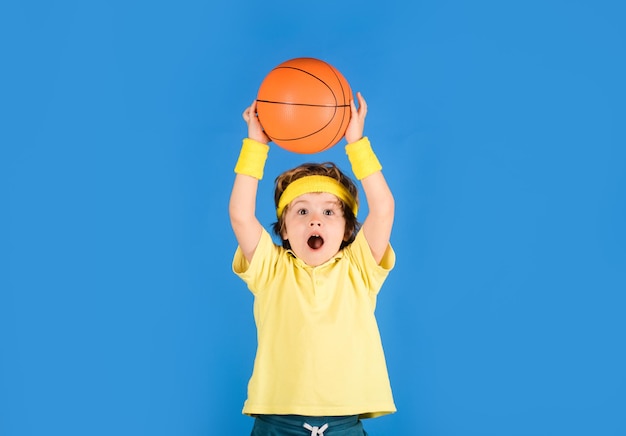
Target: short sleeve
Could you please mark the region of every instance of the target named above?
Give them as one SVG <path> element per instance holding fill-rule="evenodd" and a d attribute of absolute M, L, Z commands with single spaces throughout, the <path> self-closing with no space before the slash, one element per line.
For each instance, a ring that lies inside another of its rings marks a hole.
<path fill-rule="evenodd" d="M 355 239 L 346 249 L 346 254 L 350 257 L 352 262 L 356 267 L 363 282 L 368 289 L 369 293 L 377 294 L 388 275 L 395 265 L 395 252 L 389 243 L 380 263 L 376 262 L 362 230 L 360 230 Z"/>
<path fill-rule="evenodd" d="M 281 254 L 282 249 L 275 244 L 267 231 L 263 229 L 260 239 L 253 256 L 250 262 L 247 261 L 239 246 L 234 255 L 232 266 L 233 272 L 245 282 L 252 293 L 255 294 L 260 290 L 273 278 L 275 271 L 275 266 Z"/>

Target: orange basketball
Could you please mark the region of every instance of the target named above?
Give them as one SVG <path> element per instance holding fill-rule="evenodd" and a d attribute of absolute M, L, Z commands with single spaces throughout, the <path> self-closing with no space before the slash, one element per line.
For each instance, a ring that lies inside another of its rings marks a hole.
<path fill-rule="evenodd" d="M 257 99 L 257 111 L 259 120 L 269 138 L 279 146 L 291 152 L 309 154 L 320 152 L 334 146 L 343 138 L 351 115 L 350 106 L 352 91 L 346 79 L 337 69 L 324 61 L 313 58 L 295 58 L 279 64 L 265 77 L 259 88 Z"/>

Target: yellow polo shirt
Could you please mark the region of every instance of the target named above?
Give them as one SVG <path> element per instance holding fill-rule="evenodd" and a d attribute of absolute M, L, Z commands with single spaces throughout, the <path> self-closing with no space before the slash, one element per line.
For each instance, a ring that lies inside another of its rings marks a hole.
<path fill-rule="evenodd" d="M 363 419 L 396 412 L 393 399 L 381 340 L 374 313 L 377 294 L 395 262 L 395 254 L 390 245 L 380 264 L 376 264 L 362 231 L 358 233 L 355 241 L 327 262 L 317 267 L 308 266 L 289 251 L 274 244 L 268 232 L 264 230 L 252 260 L 248 263 L 238 247 L 233 260 L 233 270 L 248 286 L 254 297 L 254 316 L 257 328 L 257 351 L 252 375 L 248 385 L 248 396 L 243 409 L 243 414 L 292 414 L 312 416 L 331 416 L 360 415 Z"/>

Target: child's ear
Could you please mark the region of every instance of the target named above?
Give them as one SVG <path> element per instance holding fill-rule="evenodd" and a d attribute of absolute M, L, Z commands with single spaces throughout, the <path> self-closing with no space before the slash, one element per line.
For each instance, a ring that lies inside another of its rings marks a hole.
<path fill-rule="evenodd" d="M 346 226 L 345 229 L 344 234 L 343 241 L 346 242 L 351 238 L 353 232 L 353 228 L 350 226 Z"/>

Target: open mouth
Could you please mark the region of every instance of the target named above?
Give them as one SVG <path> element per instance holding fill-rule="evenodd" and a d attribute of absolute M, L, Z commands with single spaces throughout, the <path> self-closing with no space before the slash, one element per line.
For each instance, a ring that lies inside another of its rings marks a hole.
<path fill-rule="evenodd" d="M 307 243 L 310 248 L 315 249 L 319 249 L 324 243 L 324 241 L 322 237 L 318 235 L 313 235 L 308 239 Z"/>

